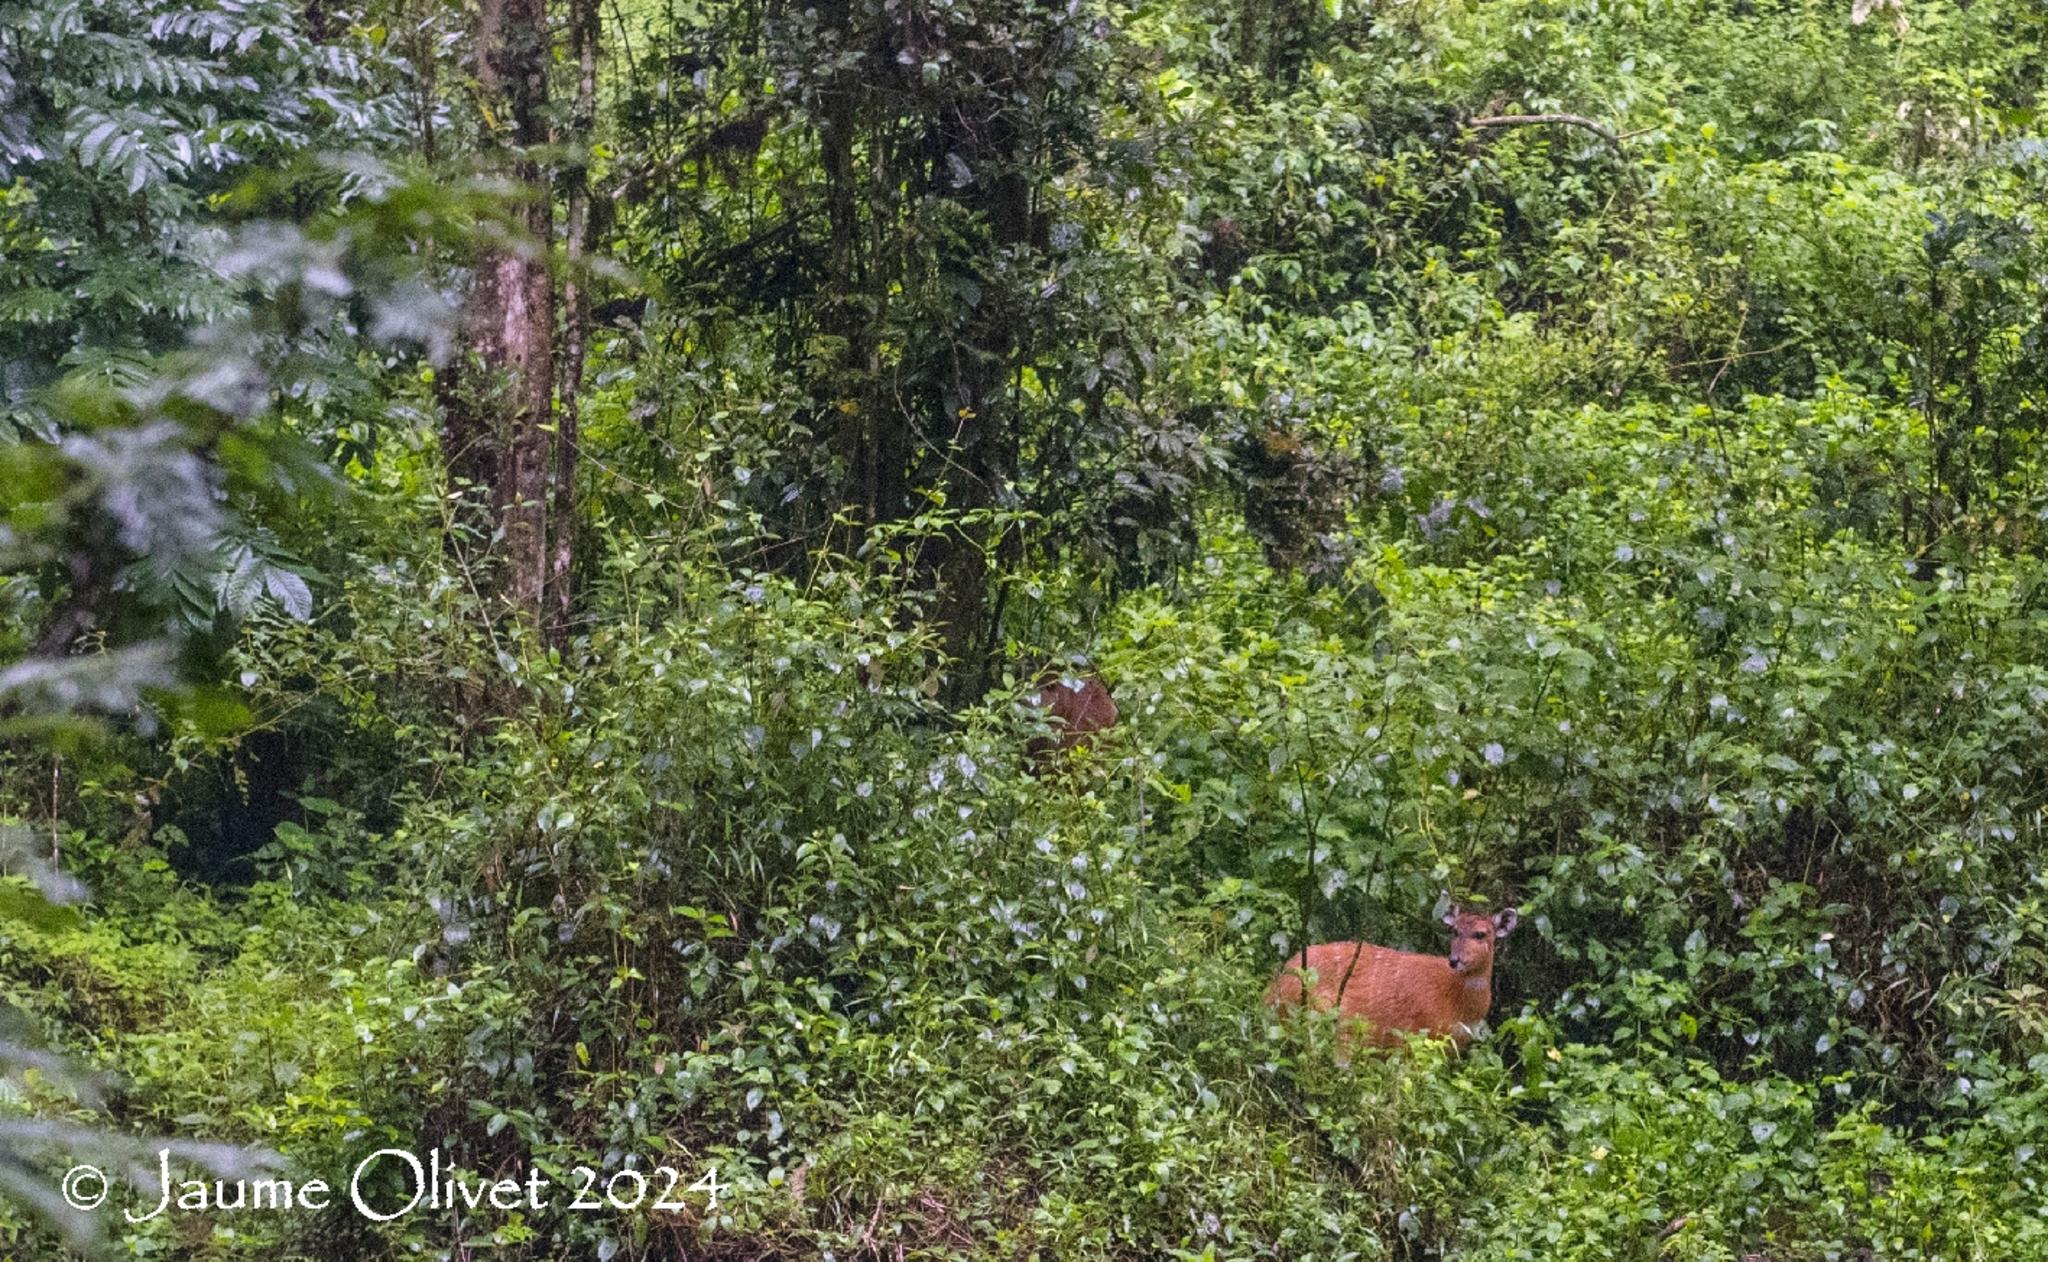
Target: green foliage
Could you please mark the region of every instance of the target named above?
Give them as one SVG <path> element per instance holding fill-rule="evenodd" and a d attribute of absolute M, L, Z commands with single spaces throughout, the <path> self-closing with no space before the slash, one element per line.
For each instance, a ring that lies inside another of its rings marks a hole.
<path fill-rule="evenodd" d="M 132 385 L 146 375 L 146 357 L 176 344 L 188 328 L 237 311 L 242 295 L 211 265 L 220 248 L 217 201 L 251 170 L 277 166 L 316 143 L 389 143 L 400 134 L 406 115 L 383 88 L 380 54 L 361 41 L 324 42 L 307 35 L 300 6 L 284 3 L 64 2 L 0 7 L 0 183 L 5 187 L 0 237 L 0 333 L 8 342 L 0 368 L 6 419 L 14 428 L 48 429 L 33 395 L 65 369 L 77 369 L 113 385 Z"/>
<path fill-rule="evenodd" d="M 2047 613 L 2041 14 L 2016 0 L 1947 8 L 1779 3 L 1045 6 L 984 1 L 790 11 L 627 5 L 613 17 L 593 172 L 599 233 L 640 271 L 594 337 L 580 395 L 581 605 L 553 640 L 489 607 L 449 506 L 430 410 L 446 266 L 509 212 L 489 193 L 346 163 L 254 181 L 239 206 L 302 212 L 199 255 L 226 178 L 176 141 L 230 123 L 254 168 L 341 130 L 397 141 L 396 117 L 313 87 L 401 80 L 434 112 L 443 12 L 385 5 L 361 37 L 425 50 L 415 64 L 347 61 L 262 5 L 213 48 L 220 11 L 5 10 L 0 55 L 78 48 L 93 71 L 9 91 L 0 136 L 47 149 L 0 197 L 18 346 L 130 346 L 178 307 L 119 295 L 160 285 L 225 312 L 179 356 L 136 362 L 136 384 L 54 394 L 58 441 L 6 449 L 10 736 L 64 706 L 119 711 L 199 658 L 235 692 L 163 707 L 161 735 L 4 752 L 0 806 L 95 894 L 80 908 L 0 885 L 0 993 L 24 1014 L 0 1124 L 77 1125 L 99 1099 L 50 1047 L 124 1077 L 120 1126 L 275 1149 L 299 1175 L 332 1178 L 374 1147 L 439 1148 L 461 1172 L 717 1171 L 720 1205 L 366 1220 L 350 1211 L 151 1221 L 125 1234 L 135 1253 L 198 1257 L 667 1256 L 1701 1259 L 2027 1258 L 2048 1252 L 2039 1159 L 2048 1128 Z M 1443 897 L 1523 911 L 1502 953 L 1488 1038 L 1345 1060 L 1329 1017 L 1272 1015 L 1261 988 L 1305 937 L 1438 951 Z M 1039 667 L 1079 655 L 1112 686 L 1122 721 L 1056 771 L 1026 767 Z M 93 593 L 108 616 L 76 656 L 25 655 L 53 616 Z M 47 1223 L 2 1218 L 0 1252 L 45 1251 Z M 34 1186 L 49 1149 L 0 1168 Z M 118 203 L 100 237 L 63 225 Z"/>
<path fill-rule="evenodd" d="M 0 674 L 5 735 L 45 739 L 55 783 L 62 757 L 103 734 L 107 718 L 149 734 L 166 719 L 192 740 L 214 739 L 247 723 L 247 711 L 212 684 L 206 632 L 269 601 L 299 621 L 311 617 L 311 591 L 267 530 L 238 520 L 225 501 L 248 512 L 283 499 L 307 504 L 330 476 L 300 438 L 271 418 L 272 391 L 312 393 L 333 377 L 324 358 L 292 352 L 323 335 L 359 344 L 346 319 L 352 302 L 369 314 L 369 344 L 440 343 L 439 304 L 403 251 L 425 234 L 460 243 L 472 226 L 461 191 L 406 184 L 376 163 L 359 160 L 336 164 L 360 185 L 354 204 L 306 227 L 260 222 L 230 237 L 215 274 L 251 297 L 243 311 L 199 330 L 183 350 L 138 365 L 135 381 L 120 388 L 74 370 L 48 398 L 57 434 L 0 446 L 7 481 L 0 563 L 17 598 L 16 640 L 33 648 Z M 0 1040 L 0 1069 L 55 1084 L 56 1104 L 23 1094 L 0 1119 L 0 1182 L 77 1246 L 101 1244 L 101 1224 L 50 1191 L 37 1164 L 55 1154 L 95 1151 L 133 1171 L 146 1168 L 144 1139 L 42 1115 L 69 1107 L 87 1117 L 101 1106 L 100 1093 L 51 1052 Z M 6 892 L 1 942 L 31 948 L 17 962 L 87 1005 L 77 1011 L 22 997 L 8 1007 L 72 1021 L 95 1014 L 101 959 L 120 950 L 79 927 L 74 907 L 86 889 L 56 866 L 63 846 L 54 840 L 47 860 L 12 827 L 5 836 Z M 236 1178 L 263 1172 L 263 1154 L 177 1139 L 155 1149 Z M 109 980 L 116 1023 L 141 1020 L 140 986 Z M 48 953 L 33 948 L 54 934 Z"/>

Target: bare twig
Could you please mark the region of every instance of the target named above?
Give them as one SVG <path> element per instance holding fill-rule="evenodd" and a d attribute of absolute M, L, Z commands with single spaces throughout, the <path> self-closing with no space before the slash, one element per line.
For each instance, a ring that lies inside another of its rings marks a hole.
<path fill-rule="evenodd" d="M 1754 357 L 1776 353 L 1796 345 L 1799 339 L 1795 337 L 1781 342 L 1773 346 L 1737 352 L 1722 356 L 1682 362 L 1670 365 L 1671 369 L 1676 370 L 1714 365 L 1724 365 Z"/>
<path fill-rule="evenodd" d="M 1536 114 L 1496 115 L 1471 119 L 1468 125 L 1474 128 L 1492 128 L 1529 125 L 1560 124 L 1574 126 L 1593 132 L 1615 150 L 1618 156 L 1623 155 L 1621 138 L 1611 126 L 1594 118 L 1570 113 L 1540 113 Z"/>

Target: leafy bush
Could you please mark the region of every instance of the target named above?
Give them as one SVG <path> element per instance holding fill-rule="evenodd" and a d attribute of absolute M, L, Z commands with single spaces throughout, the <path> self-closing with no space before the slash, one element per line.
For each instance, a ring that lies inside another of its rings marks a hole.
<path fill-rule="evenodd" d="M 502 615 L 451 508 L 430 414 L 433 369 L 377 349 L 369 333 L 439 345 L 425 223 L 452 244 L 503 213 L 475 190 L 393 182 L 369 165 L 327 165 L 300 231 L 253 230 L 207 276 L 254 304 L 190 358 L 145 362 L 155 391 L 54 395 L 73 446 L 18 444 L 5 641 L 20 651 L 75 583 L 54 568 L 85 537 L 115 558 L 129 621 L 0 674 L 0 688 L 132 707 L 138 693 L 76 682 L 150 644 L 143 683 L 180 664 L 234 704 L 164 706 L 155 732 L 0 750 L 0 804 L 95 892 L 93 905 L 54 914 L 10 876 L 0 905 L 0 995 L 29 1019 L 11 1067 L 70 1054 L 119 1076 L 114 1124 L 277 1149 L 300 1175 L 332 1177 L 370 1149 L 440 1149 L 461 1173 L 715 1170 L 685 1208 L 424 1215 L 375 1224 L 345 1208 L 240 1219 L 161 1218 L 124 1235 L 138 1256 L 2024 1259 L 2047 1251 L 2048 902 L 2039 15 L 2012 2 L 1949 10 L 1778 4 L 1281 6 L 1085 10 L 1089 41 L 1010 67 L 1016 46 L 859 97 L 861 145 L 895 145 L 891 180 L 848 181 L 847 68 L 868 55 L 809 25 L 714 33 L 634 8 L 620 133 L 593 157 L 619 179 L 621 249 L 673 284 L 594 337 L 580 396 L 578 617 L 548 630 Z M 250 48 L 196 50 L 219 16 L 0 14 L 0 56 L 80 44 L 185 68 L 45 88 L 79 109 L 129 109 L 137 92 L 166 144 L 240 108 L 273 163 L 318 132 L 396 127 L 385 107 L 314 94 L 331 77 L 365 89 L 403 64 L 343 55 L 252 9 Z M 1526 927 L 1502 951 L 1491 1032 L 1460 1057 L 1425 1045 L 1344 1060 L 1330 1020 L 1261 1004 L 1262 988 L 1304 940 L 1439 950 L 1444 897 L 1520 907 Z M 837 418 L 914 414 L 969 426 L 930 388 L 971 329 L 1017 439 L 964 512 L 950 472 L 890 513 L 858 520 L 817 486 L 857 486 L 868 430 Z M 199 169 L 132 193 L 115 131 L 0 191 L 5 242 L 55 239 L 78 198 L 141 197 L 151 284 L 183 285 Z M 1043 166 L 1044 240 L 990 246 L 971 165 L 919 126 L 1048 82 L 1045 152 L 996 143 L 1001 165 Z M 1055 769 L 1024 756 L 1044 719 L 1023 701 L 1047 659 L 1084 662 L 1114 689 L 1121 724 Z M 31 1068 L 0 1081 L 0 1122 L 47 1126 L 95 1117 L 92 1083 Z M 993 644 L 966 664 L 928 550 L 979 548 Z M 7 97 L 0 140 L 58 126 L 55 98 Z M 231 406 L 190 387 L 230 358 L 264 385 Z M 40 1256 L 46 1223 L 0 1215 L 0 1251 Z M 170 446 L 112 449 L 138 420 L 181 420 Z M 158 465 L 192 471 L 172 499 L 121 490 Z M 198 558 L 181 576 L 145 563 L 188 537 Z M 1021 16 L 1081 41 L 1083 9 Z M 1035 312 L 1023 348 L 984 303 Z"/>

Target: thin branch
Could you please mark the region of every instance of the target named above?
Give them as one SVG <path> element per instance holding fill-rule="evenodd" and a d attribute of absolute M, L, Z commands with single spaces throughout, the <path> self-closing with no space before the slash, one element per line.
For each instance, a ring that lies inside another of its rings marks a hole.
<path fill-rule="evenodd" d="M 1593 118 L 1571 113 L 1542 113 L 1538 114 L 1498 115 L 1471 119 L 1468 125 L 1474 128 L 1491 128 L 1528 125 L 1564 124 L 1592 131 L 1616 151 L 1618 157 L 1624 154 L 1620 137 L 1611 126 Z"/>
<path fill-rule="evenodd" d="M 1773 346 L 1732 353 L 1728 355 L 1668 365 L 1674 370 L 1715 365 L 1723 365 L 1753 357 L 1771 354 L 1787 349 L 1797 344 L 1799 339 L 1795 337 L 1781 342 Z"/>

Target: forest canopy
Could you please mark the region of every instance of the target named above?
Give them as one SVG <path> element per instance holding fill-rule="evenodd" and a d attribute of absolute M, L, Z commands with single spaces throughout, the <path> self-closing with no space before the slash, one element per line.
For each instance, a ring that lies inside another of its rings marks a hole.
<path fill-rule="evenodd" d="M 2048 1254 L 2048 11 L 2039 0 L 773 0 L 0 0 L 0 1257 L 353 1258 L 2021 1259 Z M 1339 1016 L 1262 1002 L 1284 961 L 1313 943 L 1370 943 L 1464 965 L 1444 922 L 1504 925 L 1471 1044 L 1362 1049 Z M 422 1199 L 398 1152 L 455 1190 Z"/>

